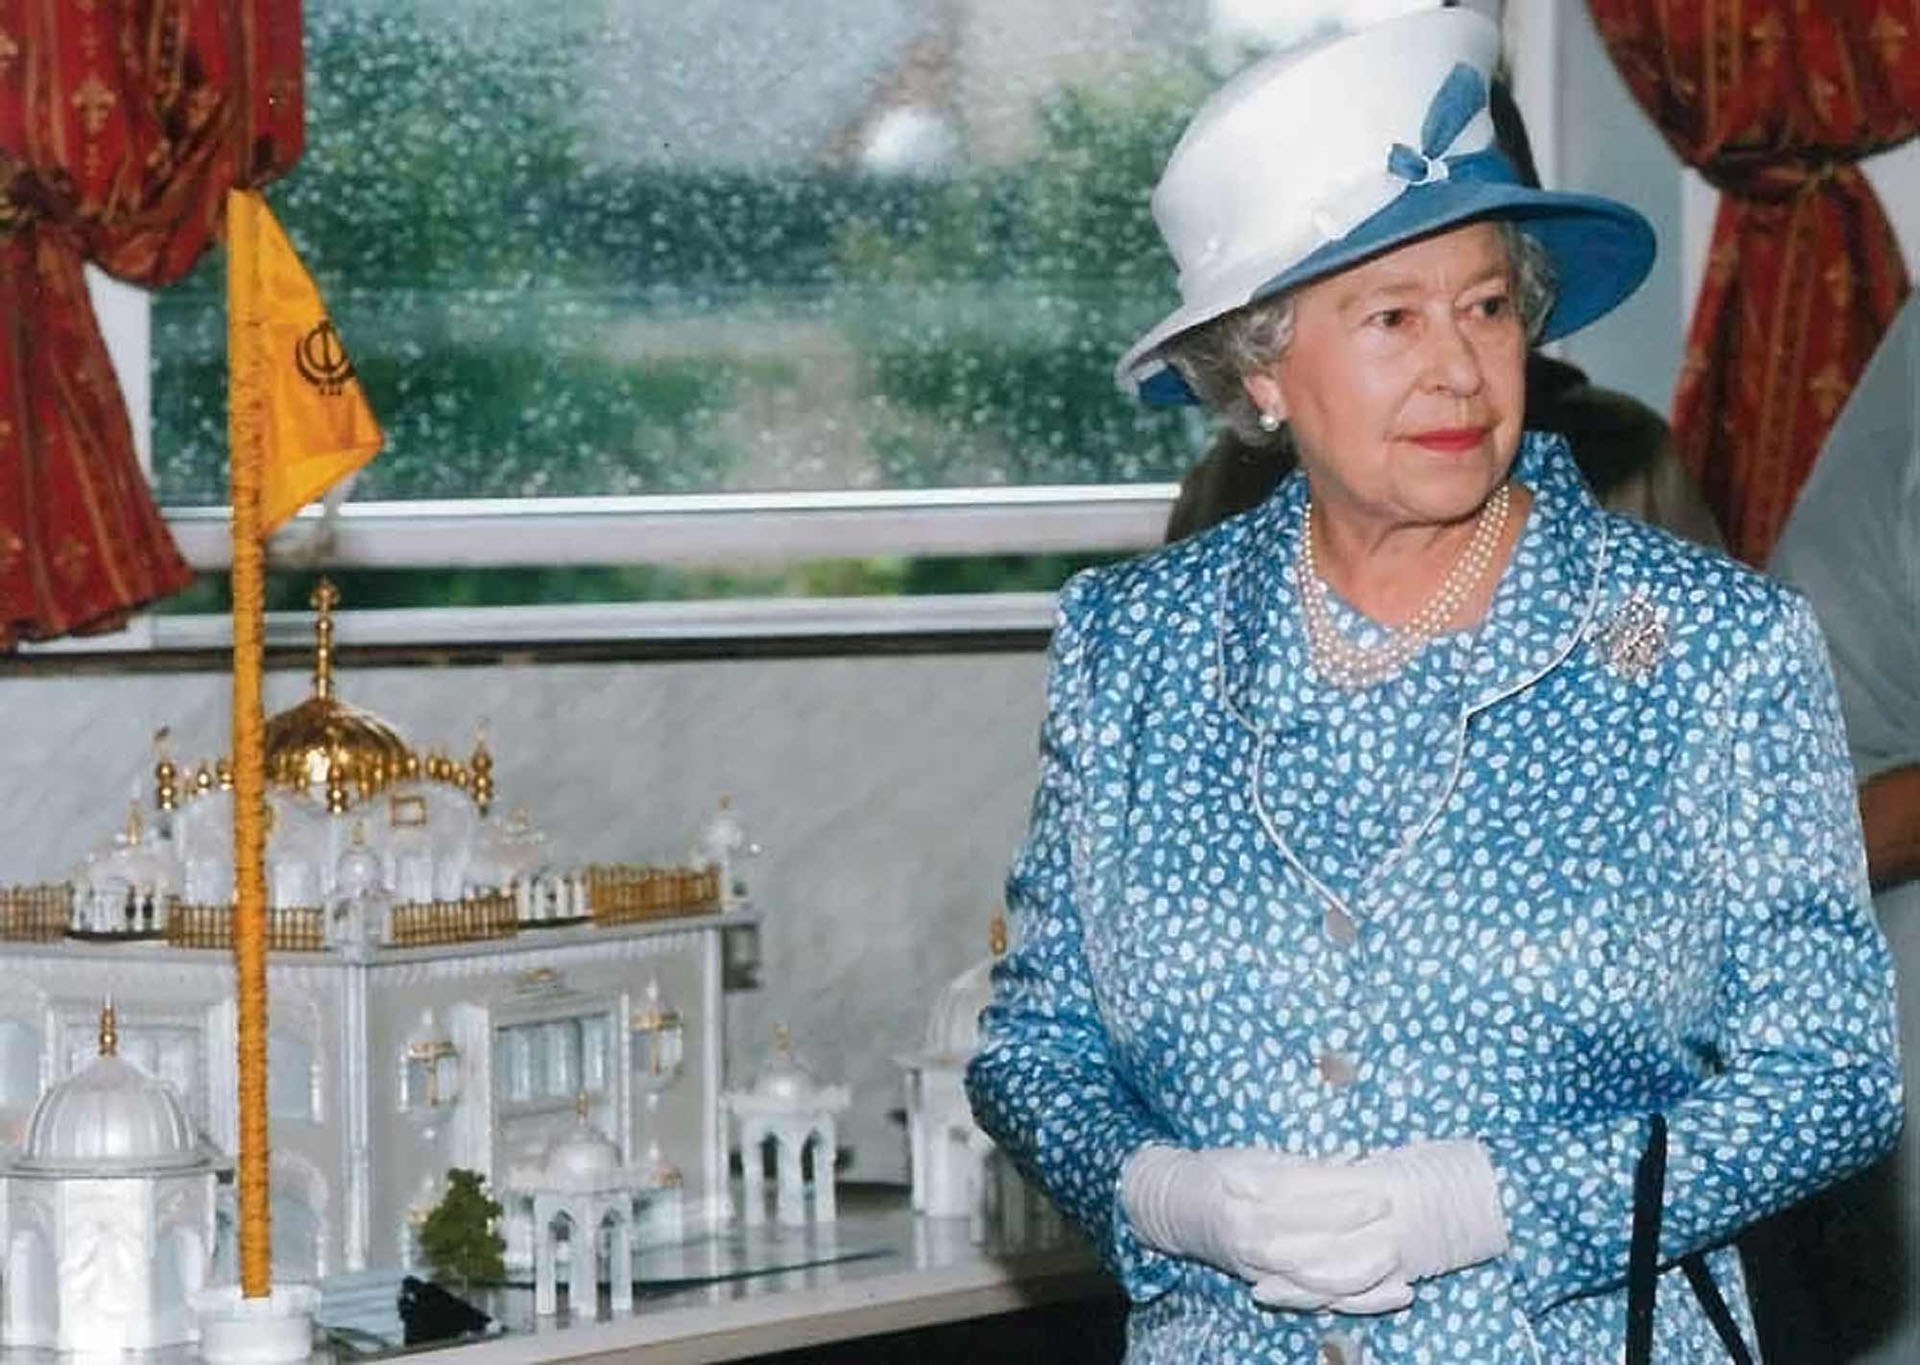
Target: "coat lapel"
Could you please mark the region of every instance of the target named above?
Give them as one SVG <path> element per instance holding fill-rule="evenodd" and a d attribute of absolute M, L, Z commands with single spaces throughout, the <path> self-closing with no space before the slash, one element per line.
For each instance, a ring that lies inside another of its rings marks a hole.
<path fill-rule="evenodd" d="M 1223 704 L 1234 719 L 1258 739 L 1296 704 L 1300 689 L 1293 684 L 1306 661 L 1293 606 L 1291 573 L 1307 490 L 1303 476 L 1293 473 L 1259 506 L 1244 516 L 1241 535 L 1232 543 L 1221 587 L 1216 630 Z"/>
<path fill-rule="evenodd" d="M 1589 631 L 1599 603 L 1607 539 L 1605 517 L 1584 482 L 1562 437 L 1531 432 L 1525 439 L 1515 465 L 1515 478 L 1529 488 L 1535 499 L 1525 532 L 1483 624 L 1471 671 L 1467 712 L 1474 713 L 1529 685 L 1566 658 Z"/>
<path fill-rule="evenodd" d="M 1531 685 L 1567 657 L 1589 630 L 1598 602 L 1605 547 L 1605 520 L 1579 474 L 1563 439 L 1529 432 L 1516 459 L 1514 476 L 1534 494 L 1529 521 L 1484 623 L 1466 676 L 1459 724 L 1428 760 L 1438 767 L 1431 800 L 1419 801 L 1390 847 L 1393 851 L 1368 879 L 1373 882 L 1416 845 L 1455 789 L 1470 716 Z M 1311 676 L 1291 578 L 1307 489 L 1304 478 L 1295 473 L 1243 521 L 1241 534 L 1229 542 L 1227 572 L 1221 587 L 1216 630 L 1222 705 L 1257 743 L 1250 791 L 1262 824 L 1281 855 L 1327 899 L 1352 910 L 1299 855 L 1288 835 L 1287 807 L 1292 804 L 1285 761 L 1276 759 L 1292 730 L 1318 722 L 1322 688 Z"/>

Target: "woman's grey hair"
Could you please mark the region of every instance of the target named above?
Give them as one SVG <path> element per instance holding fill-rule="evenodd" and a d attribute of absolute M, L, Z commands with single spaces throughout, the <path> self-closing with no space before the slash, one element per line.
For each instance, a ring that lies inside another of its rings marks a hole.
<path fill-rule="evenodd" d="M 1200 399 L 1241 441 L 1254 446 L 1272 445 L 1283 439 L 1281 433 L 1261 429 L 1260 415 L 1245 390 L 1244 377 L 1268 368 L 1282 356 L 1294 333 L 1294 300 L 1291 290 L 1241 307 L 1177 335 L 1164 346 L 1164 357 Z M 1514 300 L 1530 344 L 1538 337 L 1555 299 L 1555 281 L 1550 258 L 1537 240 L 1510 221 L 1496 218 L 1493 222 L 1505 246 L 1512 271 Z"/>

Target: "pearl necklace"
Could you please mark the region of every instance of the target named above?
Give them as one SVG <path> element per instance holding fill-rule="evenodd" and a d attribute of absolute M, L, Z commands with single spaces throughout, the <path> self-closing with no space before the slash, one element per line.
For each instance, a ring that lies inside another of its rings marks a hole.
<path fill-rule="evenodd" d="M 1323 681 L 1348 692 L 1373 686 L 1397 675 L 1417 653 L 1449 624 L 1486 575 L 1507 523 L 1510 506 L 1510 484 L 1502 483 L 1482 507 L 1470 539 L 1432 595 L 1408 622 L 1388 630 L 1380 643 L 1360 646 L 1342 632 L 1333 617 L 1327 585 L 1317 570 L 1313 545 L 1313 508 L 1309 497 L 1293 575 L 1313 668 Z"/>

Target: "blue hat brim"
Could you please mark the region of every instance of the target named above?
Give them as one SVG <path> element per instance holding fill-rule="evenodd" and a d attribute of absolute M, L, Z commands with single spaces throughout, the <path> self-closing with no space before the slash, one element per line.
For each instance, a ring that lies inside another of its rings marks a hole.
<path fill-rule="evenodd" d="M 1314 282 L 1416 240 L 1482 219 L 1508 219 L 1542 246 L 1555 275 L 1555 300 L 1537 340 L 1545 342 L 1569 335 L 1606 314 L 1632 294 L 1651 272 L 1657 240 L 1648 220 L 1627 205 L 1598 196 L 1540 190 L 1509 181 L 1457 178 L 1414 186 L 1344 236 L 1325 245 L 1259 286 L 1246 301 L 1250 303 Z M 1175 369 L 1165 363 L 1137 384 L 1140 399 L 1158 407 L 1199 401 Z"/>

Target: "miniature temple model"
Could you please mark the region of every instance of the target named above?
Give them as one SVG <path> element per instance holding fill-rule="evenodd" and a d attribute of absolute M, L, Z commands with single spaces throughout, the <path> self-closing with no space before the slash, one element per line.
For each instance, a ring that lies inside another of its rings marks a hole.
<path fill-rule="evenodd" d="M 627 1312 L 632 1306 L 632 1261 L 634 1202 L 641 1180 L 624 1167 L 619 1147 L 594 1128 L 588 1096 L 580 1095 L 577 1125 L 559 1135 L 549 1147 L 541 1170 L 514 1177 L 518 1193 L 530 1206 L 534 1252 L 536 1313 L 549 1316 L 557 1311 L 557 1282 L 562 1250 L 566 1252 L 569 1304 L 594 1303 L 598 1283 L 609 1284 L 612 1311 Z"/>
<path fill-rule="evenodd" d="M 978 1046 L 978 1016 L 991 998 L 990 969 L 1005 949 L 1005 918 L 997 912 L 992 923 L 992 956 L 963 972 L 942 990 L 930 1012 L 920 1053 L 896 1059 L 904 1069 L 913 1209 L 933 1217 L 978 1217 L 984 1209 L 985 1163 L 995 1144 L 975 1124 L 963 1087 L 965 1067 Z"/>
<path fill-rule="evenodd" d="M 742 1214 L 749 1227 L 767 1220 L 763 1165 L 766 1146 L 772 1144 L 776 1163 L 775 1218 L 782 1226 L 803 1226 L 810 1221 L 828 1223 L 836 1219 L 835 1174 L 837 1115 L 846 1109 L 852 1096 L 845 1085 L 822 1085 L 794 1055 L 787 1029 L 778 1028 L 773 1052 L 748 1091 L 728 1092 L 723 1098 L 738 1127 L 743 1176 Z M 805 1175 L 810 1156 L 812 1179 Z"/>
<path fill-rule="evenodd" d="M 964 1092 L 964 1072 L 979 1043 L 979 1016 L 992 997 L 991 970 L 1008 946 L 1005 914 L 996 911 L 990 925 L 990 956 L 955 977 L 941 992 L 931 1010 L 920 1052 L 896 1059 L 904 1070 L 913 1210 L 930 1218 L 967 1217 L 975 1242 L 986 1241 L 990 1231 L 1038 1245 L 1053 1245 L 1067 1237 L 1066 1226 L 1051 1202 L 1031 1187 L 975 1122 Z"/>
<path fill-rule="evenodd" d="M 170 1085 L 119 1056 L 115 1012 L 110 1004 L 100 1014 L 97 1054 L 87 1065 L 45 1092 L 33 1109 L 23 1149 L 0 1166 L 0 1210 L 4 1211 L 5 1293 L 0 1298 L 0 1344 L 104 1355 L 184 1345 L 197 1337 L 189 1298 L 210 1280 L 216 1221 L 216 1171 L 224 1161 L 202 1141 Z"/>
<path fill-rule="evenodd" d="M 752 921 L 743 861 L 754 850 L 730 801 L 689 841 L 702 861 L 570 866 L 526 811 L 502 813 L 493 754 L 482 731 L 462 759 L 417 747 L 390 723 L 341 699 L 333 672 L 333 588 L 318 588 L 312 695 L 266 724 L 269 1032 L 267 1090 L 274 1278 L 290 1281 L 421 1266 L 416 1233 L 454 1166 L 479 1172 L 502 1203 L 508 1271 L 532 1275 L 559 1226 L 572 1233 L 546 1270 L 583 1291 L 597 1275 L 621 1279 L 637 1244 L 712 1232 L 730 1219 L 723 1112 L 723 936 Z M 131 1326 L 106 1313 L 65 1315 L 53 1288 L 71 1257 L 59 1219 L 61 1180 L 85 1175 L 154 1203 L 150 1230 L 197 1229 L 139 1265 L 166 1285 L 198 1285 L 233 1256 L 232 1212 L 192 1196 L 238 1148 L 233 973 L 233 769 L 223 757 L 183 762 L 166 730 L 157 736 L 152 788 L 72 879 L 0 889 L 0 1139 L 24 1146 L 1 1171 L 7 1220 L 5 1341 L 64 1349 L 81 1340 L 176 1343 L 184 1318 Z M 128 1167 L 120 1151 L 68 1150 L 75 1104 L 98 1104 L 104 1076 L 171 1121 L 142 1128 L 158 1146 Z M 99 1055 L 93 1019 L 110 992 L 117 1017 L 114 1055 Z"/>
<path fill-rule="evenodd" d="M 268 900 L 275 942 L 288 947 L 328 946 L 342 951 L 496 937 L 524 926 L 662 917 L 740 908 L 747 900 L 741 862 L 752 849 L 727 799 L 693 847 L 696 861 L 683 866 L 568 867 L 555 861 L 549 840 L 524 810 L 498 812 L 494 756 L 481 729 L 465 759 L 439 749 L 419 751 L 388 723 L 338 697 L 333 672 L 333 586 L 323 581 L 315 591 L 316 633 L 312 695 L 266 722 Z M 188 946 L 222 946 L 232 903 L 232 768 L 224 756 L 184 768 L 174 760 L 169 732 L 163 728 L 156 736 L 152 812 L 131 811 L 124 828 L 97 849 L 71 881 L 64 931 L 99 938 L 155 937 Z M 44 918 L 54 898 L 15 895 L 19 911 L 34 903 Z"/>

